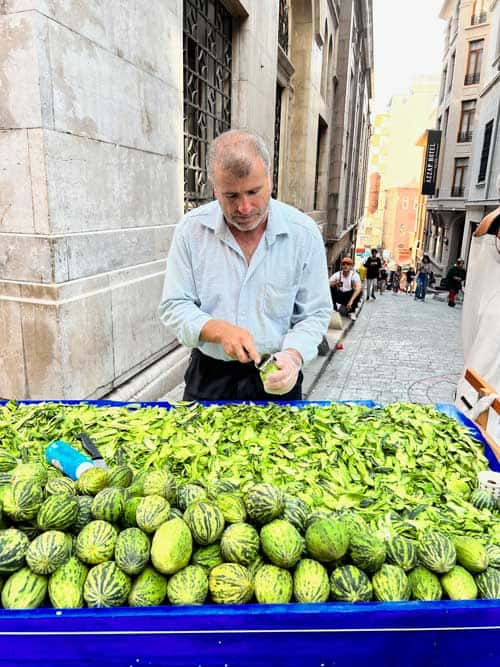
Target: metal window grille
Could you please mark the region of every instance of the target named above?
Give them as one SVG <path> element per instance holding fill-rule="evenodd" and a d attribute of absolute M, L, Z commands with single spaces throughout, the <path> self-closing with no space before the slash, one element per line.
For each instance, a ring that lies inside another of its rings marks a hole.
<path fill-rule="evenodd" d="M 466 74 L 464 82 L 464 85 L 471 85 L 478 84 L 480 81 L 480 72 L 475 72 L 470 74 Z"/>
<path fill-rule="evenodd" d="M 472 130 L 467 130 L 469 131 L 463 131 L 458 133 L 457 140 L 458 143 L 467 143 L 472 141 L 472 134 L 473 134 Z"/>
<path fill-rule="evenodd" d="M 485 11 L 475 15 L 473 14 L 471 18 L 471 25 L 478 25 L 486 22 L 487 15 Z"/>
<path fill-rule="evenodd" d="M 184 193 L 185 209 L 189 210 L 210 200 L 212 196 L 211 188 L 208 182 L 206 166 L 206 157 L 208 146 L 211 140 L 231 127 L 232 26 L 232 18 L 219 0 L 184 0 L 183 55 L 184 77 Z"/>
<path fill-rule="evenodd" d="M 276 91 L 275 118 L 274 135 L 273 175 L 273 187 L 272 196 L 277 199 L 278 196 L 279 169 L 280 149 L 281 119 L 282 98 L 283 88 L 277 84 Z"/>
<path fill-rule="evenodd" d="M 279 19 L 278 40 L 279 46 L 283 49 L 284 53 L 288 55 L 289 29 L 289 13 L 288 0 L 279 0 Z"/>
<path fill-rule="evenodd" d="M 491 140 L 492 136 L 493 128 L 493 120 L 490 120 L 485 126 L 483 142 L 478 179 L 479 182 L 483 182 L 486 177 L 487 168 L 489 157 Z"/>

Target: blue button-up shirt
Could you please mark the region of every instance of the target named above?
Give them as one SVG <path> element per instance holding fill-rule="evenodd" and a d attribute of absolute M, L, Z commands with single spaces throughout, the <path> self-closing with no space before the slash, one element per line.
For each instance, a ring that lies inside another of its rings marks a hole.
<path fill-rule="evenodd" d="M 214 201 L 189 212 L 177 226 L 167 260 L 166 274 L 160 311 L 161 320 L 185 346 L 197 348 L 210 357 L 222 360 L 231 360 L 219 344 L 199 341 L 200 330 L 211 319 L 221 319 L 244 328 L 252 333 L 256 348 L 260 354 L 290 348 L 298 350 L 306 363 L 317 355 L 317 347 L 328 327 L 332 309 L 324 245 L 319 229 L 313 220 L 293 207 L 271 199 L 266 230 L 248 264 L 240 247 L 227 226 L 218 202 Z"/>

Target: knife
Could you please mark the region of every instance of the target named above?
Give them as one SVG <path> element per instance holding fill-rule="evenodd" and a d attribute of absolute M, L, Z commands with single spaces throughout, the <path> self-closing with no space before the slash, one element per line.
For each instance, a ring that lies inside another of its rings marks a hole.
<path fill-rule="evenodd" d="M 81 443 L 84 449 L 89 453 L 92 460 L 94 466 L 99 467 L 106 470 L 109 469 L 107 465 L 95 444 L 91 439 L 86 433 L 79 433 L 76 437 Z"/>

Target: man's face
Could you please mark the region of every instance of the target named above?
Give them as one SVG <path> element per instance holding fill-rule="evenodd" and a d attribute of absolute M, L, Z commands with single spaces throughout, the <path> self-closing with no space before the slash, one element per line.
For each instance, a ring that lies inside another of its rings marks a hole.
<path fill-rule="evenodd" d="M 271 178 L 260 158 L 256 158 L 248 176 L 242 178 L 238 178 L 216 166 L 213 175 L 214 194 L 220 205 L 227 223 L 241 231 L 251 231 L 257 228 L 267 217 L 272 187 Z"/>
<path fill-rule="evenodd" d="M 350 272 L 352 264 L 348 262 L 341 262 L 341 268 L 344 274 L 346 275 Z"/>

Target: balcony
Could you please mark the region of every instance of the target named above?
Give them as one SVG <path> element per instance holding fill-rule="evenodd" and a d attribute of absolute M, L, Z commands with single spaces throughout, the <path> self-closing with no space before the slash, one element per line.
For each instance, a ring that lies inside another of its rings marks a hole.
<path fill-rule="evenodd" d="M 476 73 L 467 74 L 465 77 L 464 81 L 464 85 L 471 85 L 478 84 L 480 81 L 480 72 L 476 72 Z"/>
<path fill-rule="evenodd" d="M 451 196 L 454 197 L 463 198 L 465 189 L 464 186 L 453 186 L 451 190 Z"/>
<path fill-rule="evenodd" d="M 471 25 L 479 25 L 486 22 L 487 17 L 487 13 L 485 12 L 481 12 L 481 13 L 474 15 L 472 15 L 471 20 Z"/>
<path fill-rule="evenodd" d="M 458 133 L 457 140 L 458 143 L 464 143 L 471 142 L 473 133 L 472 130 L 468 130 L 470 131 L 460 132 Z"/>

